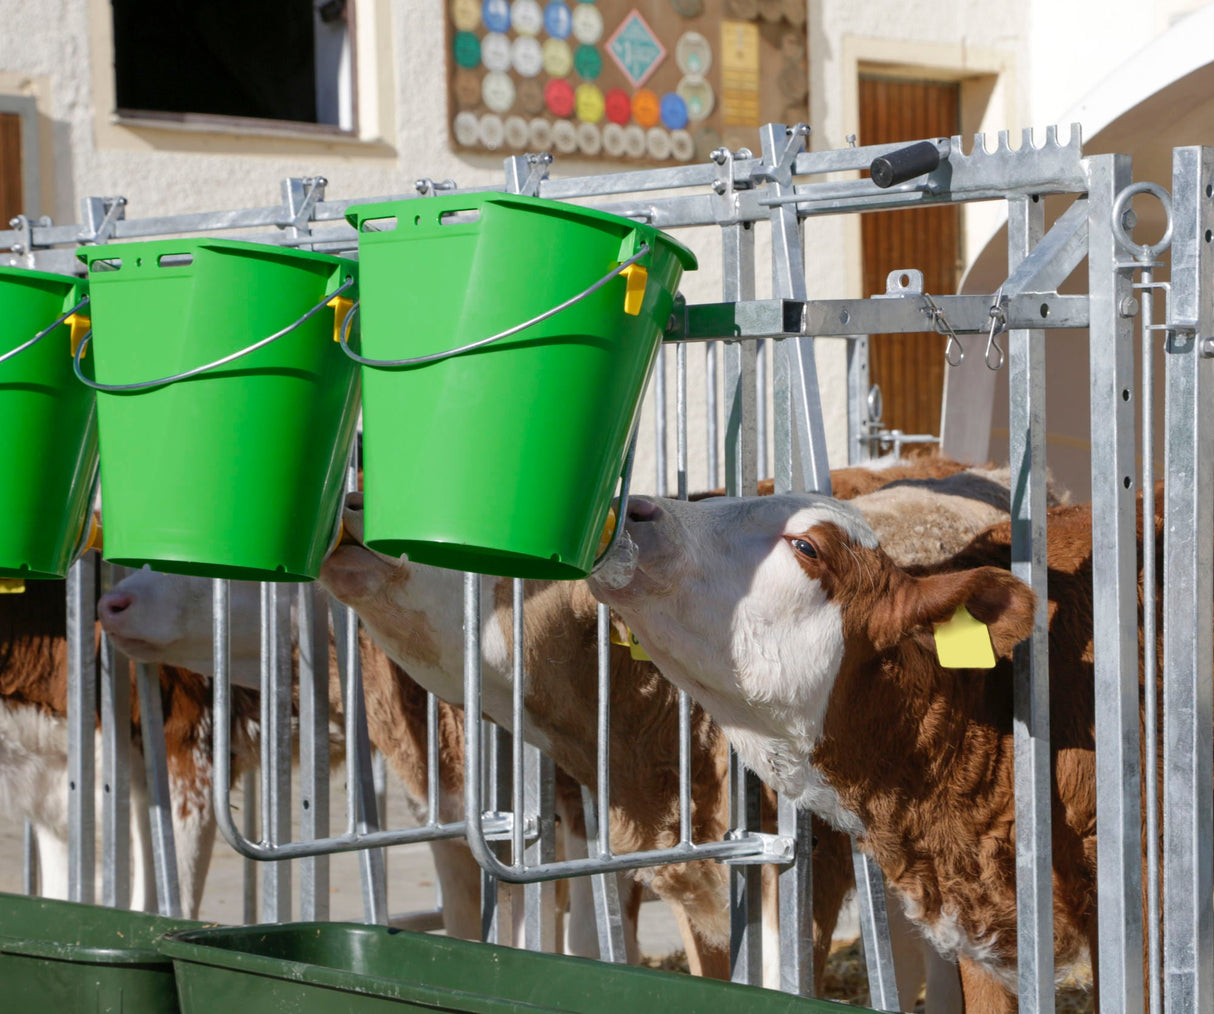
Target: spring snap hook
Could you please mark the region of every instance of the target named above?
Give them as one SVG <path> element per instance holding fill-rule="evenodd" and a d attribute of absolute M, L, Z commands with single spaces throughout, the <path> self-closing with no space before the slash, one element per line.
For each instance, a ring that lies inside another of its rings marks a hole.
<path fill-rule="evenodd" d="M 945 353 L 946 362 L 949 367 L 955 368 L 963 363 L 965 356 L 965 350 L 956 333 L 945 316 L 942 308 L 938 306 L 928 293 L 924 292 L 923 297 L 927 305 L 922 310 L 931 321 L 936 332 L 947 337 Z"/>
<path fill-rule="evenodd" d="M 1007 314 L 1006 310 L 1008 301 L 1002 294 L 1002 287 L 997 292 L 993 303 L 989 311 L 991 321 L 985 353 L 985 361 L 989 370 L 998 371 L 1003 367 L 1005 360 L 1005 353 L 1003 348 L 995 341 L 996 335 L 1006 330 Z M 996 353 L 997 358 L 992 363 L 992 350 Z"/>

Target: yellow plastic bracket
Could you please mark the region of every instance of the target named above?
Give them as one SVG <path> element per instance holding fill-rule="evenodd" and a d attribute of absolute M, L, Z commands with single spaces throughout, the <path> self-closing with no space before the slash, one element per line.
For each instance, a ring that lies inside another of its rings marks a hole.
<path fill-rule="evenodd" d="M 635 316 L 640 314 L 647 282 L 648 274 L 647 268 L 637 264 L 631 264 L 620 273 L 627 280 L 624 305 L 624 310 L 626 314 Z"/>
<path fill-rule="evenodd" d="M 949 621 L 936 626 L 934 634 L 937 653 L 940 664 L 944 667 L 957 669 L 974 668 L 989 669 L 994 667 L 996 663 L 988 627 L 972 616 L 964 607 L 960 607 Z"/>
<path fill-rule="evenodd" d="M 629 647 L 632 659 L 640 661 L 653 661 L 631 630 L 625 627 L 627 634 L 626 638 L 619 636 L 613 624 L 610 635 L 610 644 Z"/>
<path fill-rule="evenodd" d="M 25 583 L 23 579 L 0 578 L 0 594 L 20 594 L 25 592 Z"/>
<path fill-rule="evenodd" d="M 88 316 L 74 312 L 66 318 L 65 323 L 70 327 L 70 346 L 71 356 L 75 356 L 81 341 L 91 328 L 91 320 Z"/>
<path fill-rule="evenodd" d="M 333 332 L 333 342 L 340 342 L 342 326 L 348 313 L 353 305 L 353 300 L 340 295 L 332 298 L 325 305 L 334 309 L 335 313 Z"/>
<path fill-rule="evenodd" d="M 596 552 L 596 556 L 600 555 L 606 551 L 610 543 L 616 524 L 616 516 L 614 508 L 610 508 L 608 513 Z"/>

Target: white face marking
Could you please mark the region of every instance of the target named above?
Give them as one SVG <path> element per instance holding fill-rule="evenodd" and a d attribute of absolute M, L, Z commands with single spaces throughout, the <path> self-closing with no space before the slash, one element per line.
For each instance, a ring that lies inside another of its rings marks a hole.
<path fill-rule="evenodd" d="M 592 592 L 619 612 L 666 676 L 694 696 L 724 729 L 745 760 L 766 781 L 842 825 L 855 824 L 809 764 L 844 650 L 840 606 L 829 601 L 819 583 L 806 576 L 784 536 L 800 534 L 825 521 L 838 525 L 857 545 L 876 546 L 875 537 L 854 508 L 828 498 L 804 494 L 742 499 L 720 498 L 694 503 L 644 498 L 629 514 L 626 530 L 637 553 L 629 581 L 621 581 L 618 571 L 605 583 L 596 571 L 589 579 Z"/>

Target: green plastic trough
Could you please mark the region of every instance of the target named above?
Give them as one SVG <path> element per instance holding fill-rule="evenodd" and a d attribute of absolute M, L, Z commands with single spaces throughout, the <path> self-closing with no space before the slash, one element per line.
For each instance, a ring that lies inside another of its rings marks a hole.
<path fill-rule="evenodd" d="M 179 1010 L 172 963 L 155 948 L 155 940 L 165 933 L 200 927 L 201 923 L 81 904 L 0 893 L 0 1010 L 18 1012 L 87 1012 L 91 1014 L 176 1014 Z"/>
<path fill-rule="evenodd" d="M 749 1014 L 824 1014 L 857 1009 L 843 1004 L 659 971 L 525 951 L 358 924 L 304 923 L 273 926 L 207 929 L 174 934 L 159 941 L 160 952 L 174 961 L 183 1014 L 228 1014 L 244 1010 L 265 1014 L 387 1014 L 404 1010 L 492 1013 L 517 1011 L 564 1012 L 571 1014 L 685 1014 L 745 1011 Z"/>

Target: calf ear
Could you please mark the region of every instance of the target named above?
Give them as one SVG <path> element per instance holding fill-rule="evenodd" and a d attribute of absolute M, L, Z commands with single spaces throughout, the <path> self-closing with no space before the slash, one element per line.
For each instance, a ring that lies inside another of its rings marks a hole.
<path fill-rule="evenodd" d="M 903 639 L 930 632 L 937 625 L 948 621 L 962 606 L 989 628 L 995 653 L 1001 656 L 1010 656 L 1012 649 L 1031 635 L 1033 627 L 1035 596 L 1027 586 L 1008 572 L 994 567 L 984 568 L 912 578 L 886 601 L 885 608 L 877 611 L 873 616 L 874 646 L 881 650 L 890 648 Z"/>

